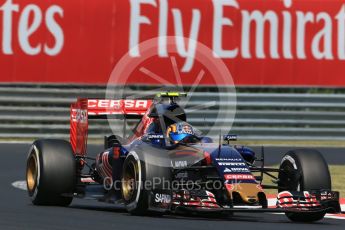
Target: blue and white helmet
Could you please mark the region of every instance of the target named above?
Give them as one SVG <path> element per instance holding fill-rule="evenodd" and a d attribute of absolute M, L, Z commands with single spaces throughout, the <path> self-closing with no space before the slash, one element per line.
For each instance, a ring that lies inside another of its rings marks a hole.
<path fill-rule="evenodd" d="M 179 122 L 169 126 L 167 129 L 167 135 L 171 140 L 172 142 L 177 143 L 189 136 L 197 136 L 199 135 L 199 131 L 193 128 L 189 123 L 185 122 Z"/>

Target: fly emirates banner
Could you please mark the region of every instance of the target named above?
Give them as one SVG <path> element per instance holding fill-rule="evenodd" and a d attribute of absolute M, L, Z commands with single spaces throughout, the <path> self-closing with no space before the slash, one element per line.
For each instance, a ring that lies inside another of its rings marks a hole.
<path fill-rule="evenodd" d="M 200 71 L 206 73 L 200 84 L 213 84 L 215 76 L 207 68 L 214 63 L 225 65 L 236 85 L 325 86 L 345 86 L 345 0 L 182 0 L 0 0 L 0 82 L 22 82 L 106 84 L 114 68 L 120 63 L 131 71 L 129 78 L 118 83 L 135 84 L 158 84 L 157 80 L 146 75 L 147 71 L 168 81 L 173 81 L 177 71 L 184 84 L 192 84 Z"/>

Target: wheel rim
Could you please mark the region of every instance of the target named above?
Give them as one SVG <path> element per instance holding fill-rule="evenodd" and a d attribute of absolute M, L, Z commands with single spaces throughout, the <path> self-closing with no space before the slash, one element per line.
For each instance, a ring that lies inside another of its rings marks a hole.
<path fill-rule="evenodd" d="M 288 190 L 293 191 L 300 191 L 300 179 L 293 166 L 291 163 L 286 161 L 281 165 L 280 169 L 284 171 L 284 172 L 280 174 L 279 178 L 281 185 L 288 188 Z"/>
<path fill-rule="evenodd" d="M 122 189 L 123 197 L 125 201 L 129 202 L 133 201 L 136 193 L 136 187 L 138 175 L 138 167 L 136 163 L 134 162 L 129 162 L 131 163 L 127 164 L 123 173 L 122 185 Z"/>
<path fill-rule="evenodd" d="M 35 154 L 31 154 L 30 158 L 28 160 L 27 169 L 26 176 L 27 174 L 26 180 L 27 178 L 27 185 L 29 192 L 32 192 L 35 188 L 37 183 L 38 169 L 37 160 Z"/>

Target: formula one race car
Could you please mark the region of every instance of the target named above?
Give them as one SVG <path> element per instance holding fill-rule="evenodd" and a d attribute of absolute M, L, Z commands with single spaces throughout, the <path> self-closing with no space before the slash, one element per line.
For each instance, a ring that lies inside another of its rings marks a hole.
<path fill-rule="evenodd" d="M 340 213 L 339 193 L 331 190 L 331 178 L 327 164 L 319 152 L 311 149 L 301 149 L 289 151 L 283 158 L 279 168 L 264 167 L 264 154 L 260 157 L 248 147 L 230 145 L 230 141 L 236 139 L 235 135 L 225 134 L 224 140 L 213 142 L 212 138 L 203 136 L 198 130 L 188 123 L 185 111 L 176 101 L 177 97 L 182 97 L 186 94 L 168 92 L 159 94 L 153 99 L 148 100 L 110 99 L 80 99 L 71 106 L 71 118 L 70 141 L 45 139 L 35 141 L 30 148 L 27 162 L 26 181 L 29 195 L 34 205 L 49 205 L 68 206 L 74 198 L 90 198 L 100 201 L 109 202 L 125 207 L 130 214 L 141 215 L 175 213 L 207 213 L 260 212 L 283 212 L 290 220 L 310 222 L 322 219 L 326 213 Z M 130 137 L 113 135 L 104 138 L 105 150 L 93 158 L 87 155 L 88 121 L 95 118 L 122 119 L 140 119 Z M 278 189 L 277 202 L 274 207 L 268 206 L 267 197 L 263 189 Z M 272 178 L 272 185 L 262 184 L 264 175 Z"/>

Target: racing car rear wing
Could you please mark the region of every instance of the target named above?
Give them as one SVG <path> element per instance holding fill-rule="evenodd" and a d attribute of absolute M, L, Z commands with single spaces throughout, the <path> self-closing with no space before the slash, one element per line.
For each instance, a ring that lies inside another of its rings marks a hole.
<path fill-rule="evenodd" d="M 110 99 L 88 99 L 87 102 L 88 115 L 90 118 L 105 115 L 117 115 L 124 116 L 128 118 L 132 117 L 141 116 L 145 114 L 145 113 L 152 104 L 152 100 L 140 100 L 122 99 L 118 100 Z"/>
<path fill-rule="evenodd" d="M 86 155 L 86 151 L 88 131 L 88 119 L 107 119 L 108 117 L 115 118 L 139 118 L 145 114 L 150 107 L 153 102 L 152 100 L 145 100 L 137 99 L 139 100 L 129 99 L 95 99 L 79 98 L 76 102 L 71 104 L 70 115 L 70 141 L 74 154 L 79 155 Z"/>

